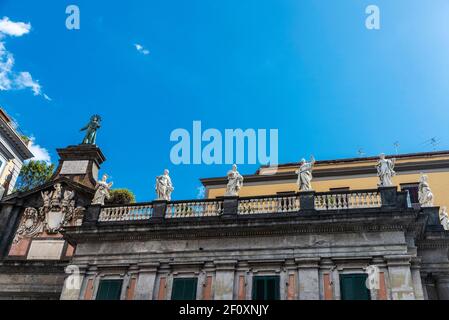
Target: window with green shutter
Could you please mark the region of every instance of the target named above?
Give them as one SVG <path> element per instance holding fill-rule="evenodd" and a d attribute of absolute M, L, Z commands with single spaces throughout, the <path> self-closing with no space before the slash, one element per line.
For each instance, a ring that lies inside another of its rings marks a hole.
<path fill-rule="evenodd" d="M 280 300 L 280 283 L 279 276 L 257 276 L 253 277 L 252 300 Z"/>
<path fill-rule="evenodd" d="M 171 299 L 174 300 L 196 300 L 197 288 L 197 278 L 176 278 L 173 280 L 172 293 Z"/>
<path fill-rule="evenodd" d="M 96 300 L 120 300 L 122 285 L 122 280 L 101 280 L 99 284 L 98 290 L 97 293 Z"/>
<path fill-rule="evenodd" d="M 371 298 L 370 290 L 367 288 L 366 284 L 367 274 L 344 274 L 340 275 L 340 279 L 341 297 L 342 300 L 370 300 Z"/>

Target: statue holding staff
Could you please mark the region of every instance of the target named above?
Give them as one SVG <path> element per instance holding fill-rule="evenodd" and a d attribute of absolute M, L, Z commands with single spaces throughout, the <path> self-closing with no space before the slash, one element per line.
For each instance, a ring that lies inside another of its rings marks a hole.
<path fill-rule="evenodd" d="M 384 153 L 381 153 L 378 161 L 376 166 L 377 170 L 377 174 L 379 178 L 380 181 L 378 185 L 380 187 L 388 187 L 393 185 L 392 178 L 396 173 L 395 174 L 394 168 L 396 159 L 392 158 L 393 159 L 386 159 Z"/>
<path fill-rule="evenodd" d="M 314 157 L 312 155 L 310 162 L 307 162 L 304 158 L 300 161 L 300 165 L 298 170 L 294 173 L 298 174 L 297 183 L 298 187 L 300 191 L 308 191 L 312 190 L 312 187 L 311 182 L 313 178 L 312 173 L 313 167 L 315 163 L 316 162 Z"/>

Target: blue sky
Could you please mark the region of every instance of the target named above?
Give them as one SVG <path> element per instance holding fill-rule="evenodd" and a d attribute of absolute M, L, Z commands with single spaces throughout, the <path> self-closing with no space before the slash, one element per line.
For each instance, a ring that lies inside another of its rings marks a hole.
<path fill-rule="evenodd" d="M 199 178 L 225 175 L 230 165 L 172 165 L 170 161 L 170 133 L 177 128 L 191 129 L 193 120 L 201 120 L 203 128 L 279 129 L 279 162 L 292 162 L 311 155 L 320 160 L 356 156 L 360 147 L 368 155 L 394 152 L 393 142 L 399 141 L 401 153 L 433 150 L 424 141 L 435 136 L 440 142 L 437 149 L 448 149 L 449 63 L 449 2 L 442 0 L 424 1 L 342 0 L 338 1 L 314 0 L 140 1 L 113 2 L 109 1 L 34 1 L 0 0 L 0 19 L 7 16 L 11 21 L 29 23 L 31 27 L 28 33 L 21 36 L 7 36 L 0 40 L 14 59 L 14 72 L 28 72 L 39 86 L 40 94 L 35 95 L 29 86 L 18 86 L 0 90 L 0 104 L 18 121 L 23 132 L 35 137 L 35 143 L 49 151 L 53 163 L 57 161 L 56 148 L 79 143 L 83 137 L 79 130 L 94 112 L 103 116 L 103 125 L 96 140 L 108 159 L 101 169 L 111 175 L 115 187 L 127 187 L 135 193 L 139 201 L 152 200 L 154 196 L 154 177 L 168 168 L 175 186 L 174 199 L 196 198 Z M 78 4 L 81 15 L 81 30 L 67 30 L 65 9 L 68 4 Z M 367 30 L 365 9 L 370 3 L 380 7 L 381 30 Z M 244 174 L 254 173 L 259 165 L 241 165 L 238 170 Z M 135 49 L 136 42 L 151 52 L 146 55 Z"/>

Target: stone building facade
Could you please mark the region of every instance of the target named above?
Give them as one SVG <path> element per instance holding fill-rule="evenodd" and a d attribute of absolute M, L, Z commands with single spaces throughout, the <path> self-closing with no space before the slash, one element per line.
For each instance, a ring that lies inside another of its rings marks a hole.
<path fill-rule="evenodd" d="M 0 198 L 5 195 L 12 193 L 14 189 L 16 182 L 24 161 L 33 157 L 33 155 L 29 149 L 30 141 L 26 139 L 17 132 L 16 126 L 12 120 L 1 107 L 0 109 Z"/>
<path fill-rule="evenodd" d="M 438 207 L 422 207 L 411 202 L 409 191 L 393 187 L 347 190 L 290 192 L 234 197 L 217 196 L 201 200 L 171 201 L 156 201 L 126 205 L 90 205 L 99 168 L 105 158 L 96 146 L 74 146 L 59 150 L 61 161 L 56 174 L 49 183 L 29 192 L 4 199 L 0 213 L 0 253 L 0 298 L 11 298 L 161 300 L 179 299 L 220 300 L 284 299 L 289 300 L 331 300 L 364 299 L 378 300 L 425 299 L 449 299 L 449 234 L 440 223 Z"/>

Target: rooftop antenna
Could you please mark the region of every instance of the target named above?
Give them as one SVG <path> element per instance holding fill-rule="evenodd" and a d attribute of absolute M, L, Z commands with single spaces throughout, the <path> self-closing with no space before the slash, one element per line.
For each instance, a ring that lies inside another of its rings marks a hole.
<path fill-rule="evenodd" d="M 393 144 L 395 148 L 396 155 L 397 155 L 399 154 L 398 150 L 400 145 L 399 142 L 400 141 L 395 141 L 397 142 L 393 142 L 395 143 Z"/>
<path fill-rule="evenodd" d="M 362 157 L 366 154 L 363 150 L 363 148 L 359 148 L 358 151 L 358 156 L 361 157 Z"/>
<path fill-rule="evenodd" d="M 438 137 L 433 137 L 423 142 L 422 145 L 426 146 L 427 147 L 431 146 L 434 152 L 436 149 L 436 148 L 441 142 Z"/>

